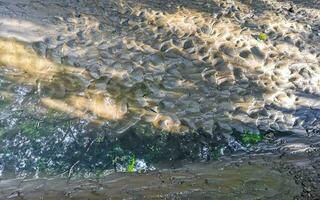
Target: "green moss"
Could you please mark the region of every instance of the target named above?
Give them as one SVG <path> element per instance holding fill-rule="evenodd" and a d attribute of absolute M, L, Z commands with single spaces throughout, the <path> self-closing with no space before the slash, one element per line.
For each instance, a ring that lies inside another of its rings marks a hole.
<path fill-rule="evenodd" d="M 210 159 L 213 160 L 218 160 L 218 159 L 222 154 L 221 155 L 222 150 L 224 147 L 225 146 L 221 145 L 220 146 L 212 148 L 211 147 L 209 152 L 210 154 Z"/>
<path fill-rule="evenodd" d="M 6 99 L 0 99 L 0 110 L 1 110 L 7 107 L 10 103 L 10 101 Z"/>
<path fill-rule="evenodd" d="M 25 121 L 27 122 L 22 123 L 19 128 L 20 130 L 23 134 L 32 138 L 36 138 L 40 136 L 39 125 L 37 122 L 29 121 Z"/>
<path fill-rule="evenodd" d="M 255 133 L 253 133 L 249 131 L 245 131 L 241 138 L 241 142 L 247 145 L 251 145 L 256 144 L 262 141 L 263 138 L 262 135 Z"/>
<path fill-rule="evenodd" d="M 5 128 L 0 128 L 0 137 L 1 139 L 3 135 L 4 136 L 6 132 Z"/>
<path fill-rule="evenodd" d="M 260 40 L 264 41 L 268 39 L 268 35 L 264 33 L 260 33 L 258 37 Z"/>
<path fill-rule="evenodd" d="M 56 128 L 54 124 L 50 123 L 46 123 L 39 121 L 34 121 L 30 119 L 24 121 L 19 124 L 18 130 L 25 136 L 31 139 L 35 139 L 52 134 L 55 132 Z"/>

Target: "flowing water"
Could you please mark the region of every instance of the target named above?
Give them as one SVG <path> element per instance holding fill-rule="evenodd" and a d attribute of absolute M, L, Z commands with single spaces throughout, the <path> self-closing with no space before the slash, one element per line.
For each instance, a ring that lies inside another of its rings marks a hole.
<path fill-rule="evenodd" d="M 303 6 L 294 16 L 288 11 L 290 3 L 266 0 L 253 4 L 248 1 L 193 1 L 163 3 L 149 0 L 141 1 L 64 1 L 14 1 L 0 1 L 0 12 L 4 17 L 0 24 L 0 199 L 227 199 L 291 199 L 302 192 L 293 177 L 278 170 L 264 158 L 247 156 L 254 152 L 272 157 L 271 153 L 301 153 L 318 150 L 320 122 L 320 70 L 319 49 L 320 32 L 319 10 Z M 237 152 L 247 153 L 232 157 Z"/>

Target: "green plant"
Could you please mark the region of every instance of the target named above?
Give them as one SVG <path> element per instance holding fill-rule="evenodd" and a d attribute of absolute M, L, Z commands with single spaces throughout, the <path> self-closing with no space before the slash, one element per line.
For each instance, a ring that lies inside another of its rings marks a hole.
<path fill-rule="evenodd" d="M 131 157 L 128 167 L 127 168 L 128 173 L 129 172 L 134 172 L 135 167 L 136 163 L 136 159 L 134 155 Z"/>
<path fill-rule="evenodd" d="M 257 144 L 257 143 L 261 142 L 263 138 L 262 135 L 255 133 L 253 133 L 249 131 L 245 131 L 241 138 L 241 140 L 244 144 L 249 145 Z"/>
<path fill-rule="evenodd" d="M 258 37 L 260 40 L 264 41 L 268 39 L 268 35 L 264 33 L 260 33 Z"/>
<path fill-rule="evenodd" d="M 104 140 L 104 136 L 100 136 L 102 135 L 96 137 L 96 142 L 98 143 L 102 143 Z"/>

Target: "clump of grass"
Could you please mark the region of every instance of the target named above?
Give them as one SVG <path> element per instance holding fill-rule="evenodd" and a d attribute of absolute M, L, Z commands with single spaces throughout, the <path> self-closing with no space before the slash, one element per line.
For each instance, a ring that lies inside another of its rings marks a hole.
<path fill-rule="evenodd" d="M 127 172 L 134 172 L 136 164 L 136 159 L 134 155 L 133 155 L 130 160 L 129 164 L 127 168 Z"/>
<path fill-rule="evenodd" d="M 245 131 L 241 138 L 241 141 L 246 145 L 251 145 L 256 144 L 262 141 L 263 137 L 262 135 L 248 131 Z"/>
<path fill-rule="evenodd" d="M 264 41 L 268 39 L 268 35 L 264 33 L 260 33 L 258 37 L 260 41 L 261 40 Z"/>

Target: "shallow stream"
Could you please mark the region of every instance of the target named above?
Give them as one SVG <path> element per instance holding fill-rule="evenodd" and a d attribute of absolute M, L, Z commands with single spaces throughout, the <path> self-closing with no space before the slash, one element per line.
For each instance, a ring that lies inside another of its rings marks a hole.
<path fill-rule="evenodd" d="M 173 1 L 167 2 L 149 0 L 105 1 L 58 1 L 0 0 L 0 127 L 0 199 L 229 199 L 292 199 L 302 192 L 310 193 L 314 190 L 300 183 L 291 170 L 282 170 L 281 162 L 317 169 L 301 156 L 319 150 L 320 120 L 320 45 L 320 11 L 296 0 L 294 5 L 283 1 L 267 0 L 253 1 Z M 294 155 L 290 160 L 282 155 Z"/>

